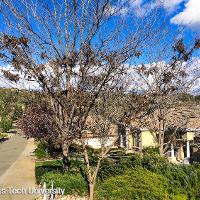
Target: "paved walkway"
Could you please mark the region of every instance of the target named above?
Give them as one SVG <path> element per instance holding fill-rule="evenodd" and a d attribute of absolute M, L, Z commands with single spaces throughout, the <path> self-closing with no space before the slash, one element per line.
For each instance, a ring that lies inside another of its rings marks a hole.
<path fill-rule="evenodd" d="M 7 141 L 1 144 L 0 145 L 0 176 L 0 200 L 33 200 L 36 198 L 32 195 L 28 194 L 27 193 L 28 188 L 36 187 L 35 184 L 35 161 L 33 156 L 33 152 L 35 147 L 33 139 L 26 140 L 21 136 L 15 135 Z M 7 194 L 1 194 L 5 192 Z M 14 188 L 10 190 L 9 188 Z M 13 189 L 17 189 L 18 190 L 13 190 Z"/>
<path fill-rule="evenodd" d="M 26 145 L 27 145 L 27 140 L 24 138 L 18 135 L 13 135 L 10 139 L 1 143 L 0 144 L 0 178 L 4 173 L 17 159 L 24 150 Z"/>

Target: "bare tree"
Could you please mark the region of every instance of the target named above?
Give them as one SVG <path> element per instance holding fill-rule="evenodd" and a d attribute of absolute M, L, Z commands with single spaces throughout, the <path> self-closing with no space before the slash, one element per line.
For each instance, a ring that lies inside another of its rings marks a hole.
<path fill-rule="evenodd" d="M 117 124 L 122 116 L 123 116 L 123 112 L 120 112 L 118 108 L 118 104 L 120 100 L 119 95 L 118 97 L 118 92 L 114 91 L 108 89 L 109 87 L 105 91 L 101 92 L 96 105 L 92 110 L 91 113 L 91 122 L 86 124 L 86 129 L 90 131 L 99 143 L 99 147 L 97 147 L 99 150 L 97 156 L 97 160 L 95 166 L 91 163 L 91 159 L 88 154 L 86 145 L 85 138 L 82 138 L 82 143 L 84 151 L 84 155 L 87 169 L 87 172 L 89 184 L 90 196 L 94 196 L 94 189 L 97 177 L 98 172 L 102 161 L 108 156 L 110 151 L 115 145 L 118 139 L 118 135 L 116 131 L 117 129 Z"/>
<path fill-rule="evenodd" d="M 129 2 L 127 1 L 97 0 L 92 1 L 88 0 L 58 1 L 54 0 L 50 1 L 32 0 L 28 1 L 22 0 L 17 1 L 13 0 L 0 0 L 1 16 L 3 19 L 2 26 L 2 30 L 0 34 L 0 51 L 1 63 L 12 67 L 8 70 L 6 69 L 2 70 L 6 78 L 13 82 L 18 82 L 22 79 L 30 82 L 36 81 L 46 96 L 52 108 L 54 120 L 59 131 L 57 138 L 62 141 L 63 161 L 66 167 L 68 162 L 68 153 L 70 144 L 75 140 L 82 138 L 87 119 L 96 103 L 100 93 L 117 77 L 121 75 L 125 72 L 128 65 L 135 59 L 141 55 L 143 49 L 147 47 L 148 41 L 157 40 L 157 36 L 163 28 L 163 26 L 158 15 L 158 11 L 147 15 L 142 18 L 136 24 L 132 17 L 122 18 L 123 12 Z M 93 199 L 93 189 L 90 192 L 90 199 Z M 88 149 L 84 148 L 86 157 Z"/>
<path fill-rule="evenodd" d="M 189 49 L 186 48 L 182 40 L 177 41 L 173 48 L 174 50 L 174 54 L 168 63 L 164 61 L 147 65 L 141 65 L 137 70 L 139 77 L 142 81 L 144 88 L 145 95 L 147 99 L 147 103 L 145 108 L 147 112 L 142 112 L 140 115 L 140 122 L 145 126 L 151 130 L 157 133 L 160 152 L 162 156 L 171 141 L 169 136 L 168 141 L 164 143 L 165 139 L 167 138 L 165 134 L 167 129 L 171 126 L 175 126 L 176 127 L 172 134 L 173 136 L 176 132 L 177 128 L 181 128 L 186 126 L 192 113 L 188 112 L 186 116 L 184 111 L 183 106 L 180 101 L 181 92 L 187 92 L 190 88 L 195 79 L 187 80 L 187 69 L 189 66 L 189 62 L 193 52 L 199 49 L 199 40 L 197 39 L 194 45 Z M 148 112 L 148 116 L 144 114 Z"/>

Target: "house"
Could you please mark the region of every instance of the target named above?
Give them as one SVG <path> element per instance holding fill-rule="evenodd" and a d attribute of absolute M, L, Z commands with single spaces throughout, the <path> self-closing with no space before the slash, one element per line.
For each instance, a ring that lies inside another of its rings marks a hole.
<path fill-rule="evenodd" d="M 117 137 L 116 126 L 112 125 L 114 126 L 111 126 L 108 134 L 107 135 L 103 135 L 101 136 L 100 134 L 96 135 L 91 131 L 87 130 L 83 130 L 83 136 L 82 140 L 84 140 L 85 144 L 90 147 L 94 149 L 100 149 L 103 145 L 103 147 L 112 146 L 115 142 Z"/>
<path fill-rule="evenodd" d="M 119 141 L 119 146 L 126 149 L 127 153 L 137 151 L 141 151 L 145 148 L 148 147 L 152 147 L 154 148 L 159 146 L 158 141 L 158 139 L 156 133 L 147 129 L 138 129 L 132 130 L 128 128 L 125 128 L 124 131 L 119 131 L 119 137 L 120 143 Z M 188 129 L 184 135 L 182 135 L 182 138 L 178 140 L 178 141 L 175 147 L 172 143 L 170 147 L 166 153 L 166 155 L 172 163 L 184 163 L 186 164 L 189 163 L 191 156 L 191 148 L 193 153 L 194 152 L 193 147 L 195 139 L 197 132 L 197 130 L 192 130 Z"/>
<path fill-rule="evenodd" d="M 119 137 L 120 143 L 119 141 L 120 147 L 126 148 L 128 150 L 140 150 L 145 148 L 146 147 L 157 147 L 158 145 L 157 137 L 156 136 L 155 132 L 153 132 L 147 129 L 137 129 L 133 131 L 131 129 L 127 128 L 126 128 L 124 133 L 120 131 L 119 132 Z"/>
<path fill-rule="evenodd" d="M 109 146 L 115 143 L 115 148 L 120 147 L 125 149 L 127 153 L 131 152 L 140 151 L 147 147 L 158 147 L 158 136 L 156 132 L 152 131 L 156 127 L 158 126 L 158 122 L 157 118 L 153 116 L 147 116 L 147 119 L 143 118 L 143 121 L 135 120 L 131 122 L 129 126 L 125 126 L 125 125 L 121 123 L 113 127 L 109 134 L 105 137 L 94 136 L 91 132 L 87 132 L 85 139 L 85 143 L 89 146 L 96 149 L 101 148 L 102 144 Z M 200 152 L 199 148 L 200 144 L 200 114 L 199 107 L 191 106 L 187 107 L 177 107 L 179 108 L 169 110 L 168 115 L 168 125 L 179 127 L 181 126 L 184 130 L 182 134 L 180 134 L 179 138 L 176 138 L 176 143 L 169 143 L 167 150 L 165 155 L 168 157 L 171 162 L 178 163 L 188 163 L 191 161 L 200 161 Z M 144 124 L 146 124 L 149 128 L 143 128 Z"/>
<path fill-rule="evenodd" d="M 125 149 L 127 153 L 132 153 L 137 151 L 141 151 L 147 147 L 154 147 L 154 148 L 159 146 L 157 137 L 156 133 L 147 129 L 136 129 L 132 130 L 126 127 L 119 127 L 117 132 L 111 134 L 106 137 L 101 137 L 93 135 L 92 133 L 88 131 L 84 138 L 85 144 L 92 148 L 96 149 L 100 149 L 104 144 L 104 147 L 109 146 L 115 144 L 114 148 L 120 147 Z M 170 162 L 177 163 L 181 163 L 188 164 L 192 160 L 196 161 L 200 161 L 200 151 L 196 142 L 196 138 L 200 138 L 200 130 L 187 129 L 185 133 L 182 136 L 182 138 L 178 139 L 176 145 L 170 143 L 168 150 L 166 154 Z"/>

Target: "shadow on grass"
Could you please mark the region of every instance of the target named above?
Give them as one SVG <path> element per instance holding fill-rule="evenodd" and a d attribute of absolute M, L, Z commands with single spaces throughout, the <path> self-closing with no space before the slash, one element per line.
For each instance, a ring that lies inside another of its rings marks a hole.
<path fill-rule="evenodd" d="M 4 142 L 10 138 L 5 137 L 7 138 L 0 138 L 0 143 Z"/>
<path fill-rule="evenodd" d="M 63 170 L 63 165 L 62 160 L 54 160 L 52 161 L 37 162 L 36 164 L 35 173 L 37 185 L 38 184 L 41 182 L 41 178 L 45 173 L 54 171 L 55 172 L 62 172 Z"/>

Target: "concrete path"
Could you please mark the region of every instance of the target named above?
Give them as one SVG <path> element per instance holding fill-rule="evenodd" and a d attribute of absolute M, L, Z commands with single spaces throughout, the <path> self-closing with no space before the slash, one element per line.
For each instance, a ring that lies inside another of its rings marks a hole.
<path fill-rule="evenodd" d="M 35 147 L 33 139 L 26 140 L 21 136 L 16 135 L 9 140 L 4 143 L 0 144 L 0 164 L 1 174 L 3 173 L 0 178 L 0 200 L 34 200 L 36 195 L 28 194 L 28 188 L 36 188 L 35 181 L 35 162 L 34 158 L 33 153 Z M 5 170 L 7 166 L 7 170 Z"/>
<path fill-rule="evenodd" d="M 17 159 L 24 150 L 26 145 L 27 145 L 27 140 L 24 138 L 18 135 L 14 135 L 9 139 L 1 143 L 0 144 L 0 178 L 4 173 Z"/>

